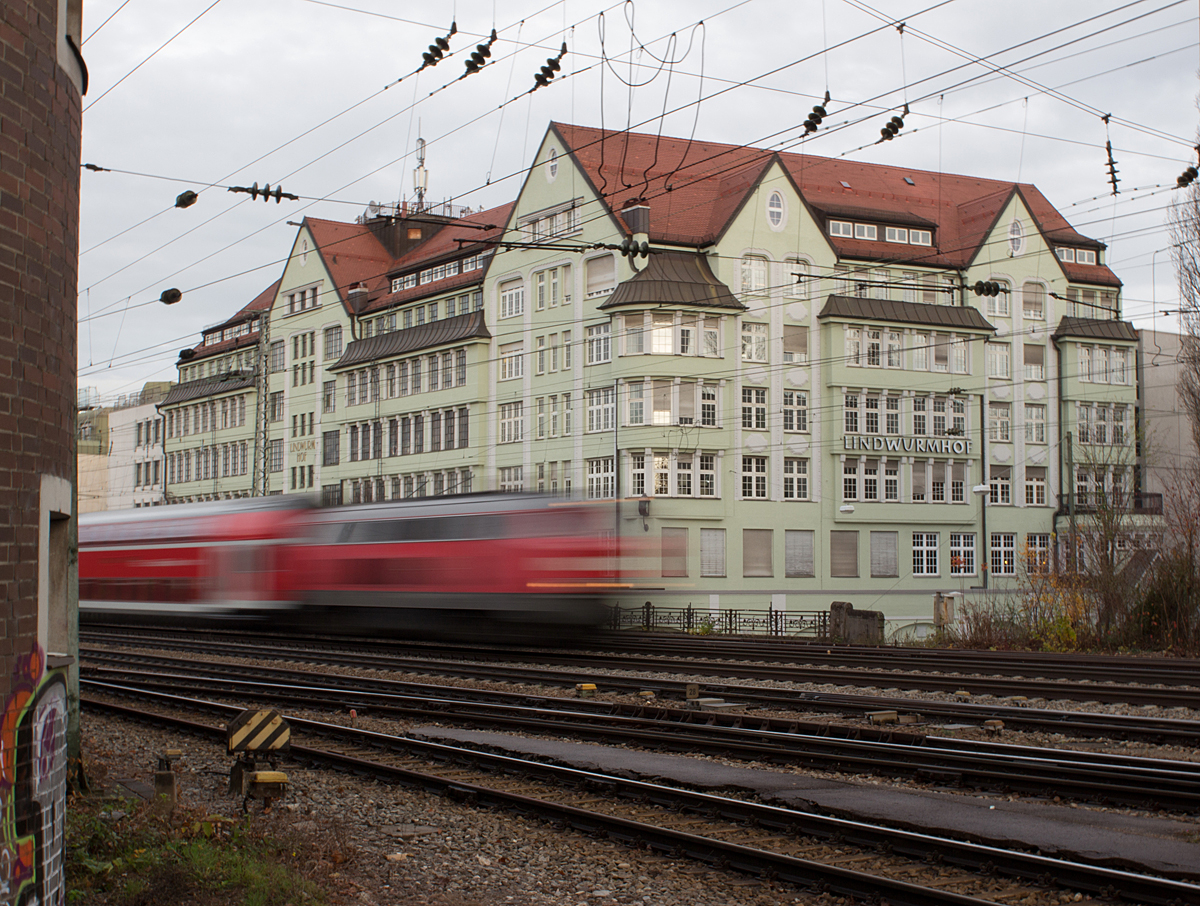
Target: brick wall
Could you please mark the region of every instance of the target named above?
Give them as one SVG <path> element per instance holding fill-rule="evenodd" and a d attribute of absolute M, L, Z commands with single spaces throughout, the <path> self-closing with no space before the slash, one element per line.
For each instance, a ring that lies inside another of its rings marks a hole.
<path fill-rule="evenodd" d="M 81 113 L 80 96 L 68 75 L 58 64 L 58 0 L 5 0 L 0 6 L 0 587 L 6 619 L 0 644 L 0 677 L 11 677 L 18 657 L 26 654 L 36 633 L 38 534 L 40 475 L 50 475 L 74 481 L 74 440 L 77 271 Z"/>
<path fill-rule="evenodd" d="M 68 751 L 75 704 L 71 672 L 48 660 L 38 641 L 39 593 L 47 600 L 73 599 L 74 519 L 51 524 L 43 509 L 73 512 L 76 316 L 81 104 L 79 87 L 85 72 L 65 35 L 74 32 L 78 46 L 79 0 L 65 0 L 70 22 L 59 21 L 59 0 L 0 0 L 0 641 L 0 694 L 4 703 L 0 735 L 0 865 L 6 869 L 0 883 L 5 901 L 63 902 L 62 843 Z M 46 488 L 58 489 L 52 506 L 47 503 Z M 71 646 L 58 637 L 52 645 L 59 650 Z"/>

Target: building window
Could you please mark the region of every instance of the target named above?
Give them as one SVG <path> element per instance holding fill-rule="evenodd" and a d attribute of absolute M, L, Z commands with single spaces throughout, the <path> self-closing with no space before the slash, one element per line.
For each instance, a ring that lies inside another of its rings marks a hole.
<path fill-rule="evenodd" d="M 629 384 L 627 398 L 627 424 L 632 425 L 645 425 L 645 394 L 644 383 Z"/>
<path fill-rule="evenodd" d="M 987 349 L 988 377 L 1010 378 L 1010 348 L 1008 344 L 988 343 Z"/>
<path fill-rule="evenodd" d="M 1040 345 L 1025 345 L 1023 349 L 1024 365 L 1024 376 L 1026 381 L 1041 381 L 1045 379 L 1045 347 Z"/>
<path fill-rule="evenodd" d="M 590 259 L 585 262 L 586 291 L 589 298 L 609 292 L 615 285 L 615 258 L 611 255 L 605 255 L 600 257 Z"/>
<path fill-rule="evenodd" d="M 767 324 L 742 322 L 742 360 L 747 361 L 768 362 L 767 343 Z"/>
<path fill-rule="evenodd" d="M 284 455 L 284 441 L 281 439 L 274 439 L 269 442 L 269 468 L 270 472 L 282 472 L 284 467 L 283 465 Z"/>
<path fill-rule="evenodd" d="M 1025 473 L 1025 503 L 1029 506 L 1045 506 L 1047 499 L 1046 467 L 1038 467 L 1026 466 Z"/>
<path fill-rule="evenodd" d="M 767 499 L 767 457 L 742 456 L 742 499 Z"/>
<path fill-rule="evenodd" d="M 742 427 L 747 429 L 766 430 L 766 401 L 767 391 L 763 389 L 751 388 L 742 388 Z"/>
<path fill-rule="evenodd" d="M 808 413 L 807 392 L 797 391 L 784 390 L 783 395 L 783 431 L 788 432 L 804 432 L 808 430 Z"/>
<path fill-rule="evenodd" d="M 699 458 L 699 481 L 700 497 L 716 497 L 716 454 L 701 454 Z"/>
<path fill-rule="evenodd" d="M 996 442 L 1009 442 L 1011 438 L 1011 408 L 1009 404 L 994 403 L 989 402 L 989 440 Z"/>
<path fill-rule="evenodd" d="M 1077 404 L 1077 439 L 1079 443 L 1091 443 L 1091 405 Z"/>
<path fill-rule="evenodd" d="M 743 294 L 756 294 L 763 293 L 767 290 L 768 282 L 767 278 L 768 264 L 766 259 L 758 256 L 744 256 L 741 261 L 741 290 Z"/>
<path fill-rule="evenodd" d="M 500 318 L 514 317 L 523 314 L 524 297 L 523 292 L 523 284 L 519 281 L 511 281 L 500 286 Z"/>
<path fill-rule="evenodd" d="M 872 224 L 866 224 L 856 223 L 854 226 L 854 238 L 868 240 L 877 240 L 877 227 Z"/>
<path fill-rule="evenodd" d="M 1051 536 L 1047 534 L 1027 534 L 1027 568 L 1029 572 L 1045 574 L 1049 572 L 1050 566 L 1050 548 Z"/>
<path fill-rule="evenodd" d="M 603 499 L 612 498 L 615 492 L 613 462 L 613 457 L 606 457 L 587 460 L 587 499 Z"/>
<path fill-rule="evenodd" d="M 523 466 L 516 466 L 514 467 L 503 467 L 499 469 L 499 490 L 504 493 L 520 493 L 523 489 Z"/>
<path fill-rule="evenodd" d="M 790 578 L 815 577 L 814 534 L 813 530 L 785 530 L 785 577 Z"/>
<path fill-rule="evenodd" d="M 521 378 L 523 374 L 523 344 L 518 342 L 499 346 L 499 377 L 501 381 Z M 419 371 L 414 370 L 414 380 L 419 382 Z"/>
<path fill-rule="evenodd" d="M 523 440 L 523 402 L 500 404 L 499 409 L 500 424 L 499 437 L 499 443 L 515 443 Z"/>
<path fill-rule="evenodd" d="M 993 575 L 1003 575 L 1008 576 L 1015 575 L 1016 569 L 1016 554 L 1015 543 L 1016 535 L 1009 533 L 992 533 L 990 543 L 990 550 L 991 570 Z"/>
<path fill-rule="evenodd" d="M 859 576 L 858 563 L 858 531 L 830 531 L 830 577 L 844 577 L 855 578 Z"/>
<path fill-rule="evenodd" d="M 286 359 L 285 344 L 283 340 L 272 342 L 270 347 L 269 356 L 269 369 L 271 373 L 283 372 L 286 367 Z"/>
<path fill-rule="evenodd" d="M 1022 306 L 1024 318 L 1042 320 L 1045 316 L 1045 288 L 1042 284 L 1033 282 L 1025 282 L 1022 288 Z"/>
<path fill-rule="evenodd" d="M 701 542 L 701 577 L 722 577 L 726 576 L 725 559 L 725 529 L 700 528 Z"/>
<path fill-rule="evenodd" d="M 661 572 L 663 577 L 684 577 L 688 576 L 687 552 L 688 530 L 684 528 L 669 528 L 663 527 L 661 538 Z"/>
<path fill-rule="evenodd" d="M 611 354 L 610 345 L 610 324 L 607 323 L 586 328 L 586 361 L 588 365 L 609 362 Z"/>
<path fill-rule="evenodd" d="M 846 394 L 844 397 L 844 429 L 845 433 L 858 433 L 859 427 L 858 395 L 854 394 Z"/>
<path fill-rule="evenodd" d="M 1011 467 L 1000 467 L 992 465 L 989 469 L 989 480 L 990 502 L 995 505 L 1007 505 L 1012 503 L 1011 494 Z"/>
<path fill-rule="evenodd" d="M 828 223 L 828 234 L 832 236 L 841 236 L 849 238 L 853 238 L 853 223 L 831 220 Z"/>
<path fill-rule="evenodd" d="M 587 411 L 587 429 L 589 433 L 613 430 L 614 412 L 613 414 L 614 394 L 613 388 L 606 387 L 587 391 L 586 401 Z"/>
<path fill-rule="evenodd" d="M 786 212 L 784 200 L 781 194 L 777 191 L 773 191 L 770 195 L 767 202 L 767 215 L 769 224 L 775 229 L 783 225 Z"/>
<path fill-rule="evenodd" d="M 912 539 L 913 559 L 913 575 L 938 575 L 938 533 L 913 533 Z"/>
<path fill-rule="evenodd" d="M 843 462 L 843 499 L 849 501 L 858 499 L 858 464 L 857 460 Z"/>
<path fill-rule="evenodd" d="M 772 557 L 773 539 L 773 530 L 767 529 L 743 529 L 743 542 L 742 546 L 743 560 L 743 577 L 773 577 L 773 561 Z"/>
<path fill-rule="evenodd" d="M 870 565 L 872 577 L 890 578 L 899 577 L 898 532 L 884 531 L 878 532 L 872 531 L 870 535 Z"/>
<path fill-rule="evenodd" d="M 326 361 L 338 358 L 342 355 L 343 348 L 342 329 L 340 326 L 334 326 L 324 329 L 324 358 Z"/>
<path fill-rule="evenodd" d="M 987 296 L 986 310 L 988 315 L 994 317 L 1009 317 L 1011 313 L 1010 304 L 1010 295 L 1008 289 L 1007 283 L 1003 281 L 997 281 L 1001 291 L 996 296 Z"/>
<path fill-rule="evenodd" d="M 717 426 L 717 387 L 706 384 L 701 386 L 701 425 L 713 427 Z"/>
<path fill-rule="evenodd" d="M 808 460 L 795 458 L 784 458 L 783 494 L 784 500 L 807 500 L 809 496 L 808 477 Z"/>
<path fill-rule="evenodd" d="M 676 463 L 676 495 L 682 497 L 690 497 L 693 493 L 693 483 L 692 473 L 693 459 L 691 454 L 679 454 Z"/>
<path fill-rule="evenodd" d="M 950 533 L 950 575 L 973 575 L 975 571 L 975 533 Z"/>
<path fill-rule="evenodd" d="M 1036 443 L 1041 444 L 1046 443 L 1046 406 L 1041 404 L 1025 404 L 1025 442 L 1030 443 Z"/>

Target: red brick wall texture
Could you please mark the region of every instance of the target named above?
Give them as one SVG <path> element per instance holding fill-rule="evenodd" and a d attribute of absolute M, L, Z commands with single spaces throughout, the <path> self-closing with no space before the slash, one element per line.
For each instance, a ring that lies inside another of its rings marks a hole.
<path fill-rule="evenodd" d="M 38 529 L 40 476 L 46 474 L 74 481 L 75 364 L 81 109 L 80 94 L 57 61 L 58 0 L 0 0 L 0 612 L 4 617 L 0 642 L 0 683 L 6 683 L 36 640 Z"/>
<path fill-rule="evenodd" d="M 46 671 L 44 654 L 37 647 L 39 497 L 43 475 L 75 482 L 75 365 L 81 109 L 80 93 L 58 62 L 59 0 L 0 0 L 0 703 L 0 901 L 65 903 L 62 867 L 67 758 L 68 692 L 62 671 Z M 67 6 L 77 10 L 80 0 L 68 0 Z"/>

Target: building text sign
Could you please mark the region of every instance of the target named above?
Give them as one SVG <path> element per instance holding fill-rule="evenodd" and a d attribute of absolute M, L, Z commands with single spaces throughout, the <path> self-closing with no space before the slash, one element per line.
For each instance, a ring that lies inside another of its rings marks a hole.
<path fill-rule="evenodd" d="M 844 451 L 854 451 L 892 453 L 910 453 L 952 456 L 967 456 L 972 454 L 972 441 L 965 438 L 935 437 L 896 437 L 844 435 Z"/>

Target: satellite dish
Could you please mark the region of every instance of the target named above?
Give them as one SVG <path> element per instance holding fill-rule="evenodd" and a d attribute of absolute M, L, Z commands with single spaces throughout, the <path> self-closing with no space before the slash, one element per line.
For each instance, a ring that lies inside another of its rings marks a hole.
<path fill-rule="evenodd" d="M 380 204 L 372 200 L 368 205 L 368 212 L 370 216 L 375 217 L 380 216 L 381 210 Z"/>

